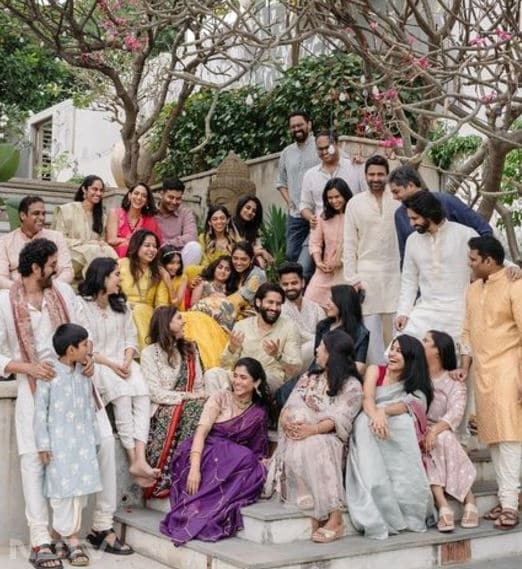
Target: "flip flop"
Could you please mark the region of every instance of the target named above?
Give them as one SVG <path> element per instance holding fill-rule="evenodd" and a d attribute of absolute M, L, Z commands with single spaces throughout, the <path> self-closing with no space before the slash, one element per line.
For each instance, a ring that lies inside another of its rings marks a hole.
<path fill-rule="evenodd" d="M 444 506 L 439 509 L 439 519 L 437 524 L 437 528 L 441 533 L 450 532 L 455 529 L 454 518 L 454 512 L 448 507 Z"/>
<path fill-rule="evenodd" d="M 324 527 L 321 527 L 314 532 L 312 536 L 312 541 L 319 543 L 329 543 L 334 541 L 340 538 L 344 535 L 344 525 L 340 525 L 336 530 L 331 530 Z"/>
<path fill-rule="evenodd" d="M 463 515 L 461 521 L 461 527 L 466 529 L 470 529 L 475 528 L 479 526 L 479 513 L 478 509 L 475 504 L 467 503 L 464 507 Z"/>

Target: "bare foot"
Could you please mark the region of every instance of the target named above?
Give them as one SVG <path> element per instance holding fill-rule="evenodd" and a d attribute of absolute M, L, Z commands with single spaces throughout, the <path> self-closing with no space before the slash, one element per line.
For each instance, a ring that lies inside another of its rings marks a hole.
<path fill-rule="evenodd" d="M 153 478 L 143 477 L 134 476 L 134 481 L 142 488 L 148 488 L 152 486 L 153 485 L 155 481 Z"/>
<path fill-rule="evenodd" d="M 145 478 L 153 481 L 158 478 L 160 474 L 160 470 L 153 468 L 145 462 L 140 462 L 136 461 L 129 467 L 129 471 L 132 476 L 136 478 Z"/>

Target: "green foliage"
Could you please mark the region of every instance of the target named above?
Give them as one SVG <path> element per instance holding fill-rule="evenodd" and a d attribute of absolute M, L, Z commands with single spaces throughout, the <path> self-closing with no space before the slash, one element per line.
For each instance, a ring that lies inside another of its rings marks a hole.
<path fill-rule="evenodd" d="M 277 281 L 277 274 L 275 268 L 285 261 L 286 257 L 286 228 L 287 214 L 278 206 L 272 205 L 266 213 L 261 233 L 261 239 L 263 247 L 272 254 L 274 261 L 273 265 L 267 268 L 267 275 L 270 281 Z"/>
<path fill-rule="evenodd" d="M 481 137 L 477 135 L 470 135 L 466 136 L 455 136 L 441 144 L 435 144 L 431 150 L 430 155 L 435 165 L 443 170 L 450 170 L 452 164 L 456 157 L 470 155 L 478 149 L 482 141 Z M 444 134 L 443 130 L 439 129 L 434 135 L 435 139 Z"/>
<path fill-rule="evenodd" d="M 520 187 L 520 183 L 522 179 L 522 149 L 515 149 L 507 154 L 504 166 L 501 184 L 501 190 L 504 194 L 501 201 L 512 209 L 513 226 L 517 227 L 522 227 L 522 208 L 516 207 L 522 199 L 522 191 Z M 498 220 L 497 225 L 501 227 L 503 226 L 502 220 Z"/>
<path fill-rule="evenodd" d="M 10 178 L 14 176 L 18 167 L 20 158 L 20 152 L 14 145 L 7 143 L 0 143 L 0 182 L 8 181 Z"/>

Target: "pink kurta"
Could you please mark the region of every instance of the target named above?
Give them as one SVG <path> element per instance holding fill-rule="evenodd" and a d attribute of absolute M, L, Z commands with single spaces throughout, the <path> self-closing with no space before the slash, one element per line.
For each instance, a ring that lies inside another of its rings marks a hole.
<path fill-rule="evenodd" d="M 162 235 L 155 218 L 153 216 L 145 215 L 141 215 L 136 225 L 132 229 L 129 223 L 128 214 L 123 208 L 116 208 L 118 222 L 117 237 L 122 238 L 130 239 L 135 232 L 141 229 L 145 230 L 149 230 L 155 233 L 162 244 Z M 128 243 L 123 243 L 114 248 L 119 258 L 127 257 Z"/>
<path fill-rule="evenodd" d="M 312 231 L 310 235 L 309 250 L 312 256 L 317 253 L 322 254 L 322 258 L 323 262 L 337 268 L 333 273 L 325 273 L 316 268 L 313 276 L 305 292 L 305 297 L 314 301 L 324 308 L 326 304 L 331 298 L 331 286 L 345 283 L 343 275 L 342 264 L 343 230 L 344 232 L 344 212 L 324 221 L 322 216 L 318 216 L 318 224 Z"/>
<path fill-rule="evenodd" d="M 463 449 L 457 438 L 456 431 L 463 418 L 466 402 L 467 389 L 465 384 L 452 380 L 447 372 L 433 380 L 434 396 L 428 412 L 428 419 L 430 426 L 441 421 L 445 422 L 450 426 L 450 430 L 443 431 L 438 435 L 434 446 L 427 460 L 427 473 L 430 484 L 444 487 L 446 493 L 462 502 L 470 490 L 476 476 L 476 470 L 468 456 Z"/>

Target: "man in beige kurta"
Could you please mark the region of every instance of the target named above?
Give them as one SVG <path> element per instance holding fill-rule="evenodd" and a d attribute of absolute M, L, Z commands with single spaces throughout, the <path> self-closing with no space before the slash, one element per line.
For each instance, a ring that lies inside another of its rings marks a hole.
<path fill-rule="evenodd" d="M 377 155 L 372 157 L 365 163 L 365 175 L 369 190 L 359 193 L 348 202 L 345 214 L 343 258 L 344 274 L 347 283 L 358 289 L 364 290 L 365 298 L 362 307 L 365 326 L 370 330 L 370 341 L 367 362 L 371 364 L 385 364 L 384 349 L 392 339 L 393 329 L 393 320 L 399 298 L 400 286 L 400 256 L 394 220 L 394 214 L 399 205 L 394 199 L 385 184 L 389 169 L 387 159 Z"/>
<path fill-rule="evenodd" d="M 476 279 L 468 289 L 465 320 L 463 329 L 461 349 L 463 353 L 461 379 L 465 379 L 473 356 L 475 371 L 475 393 L 479 438 L 489 446 L 499 488 L 498 495 L 502 511 L 495 524 L 504 530 L 518 523 L 518 498 L 520 487 L 522 448 L 522 280 L 510 281 L 503 266 L 504 252 L 501 244 L 493 236 L 474 237 L 469 241 L 470 253 L 470 265 Z"/>

